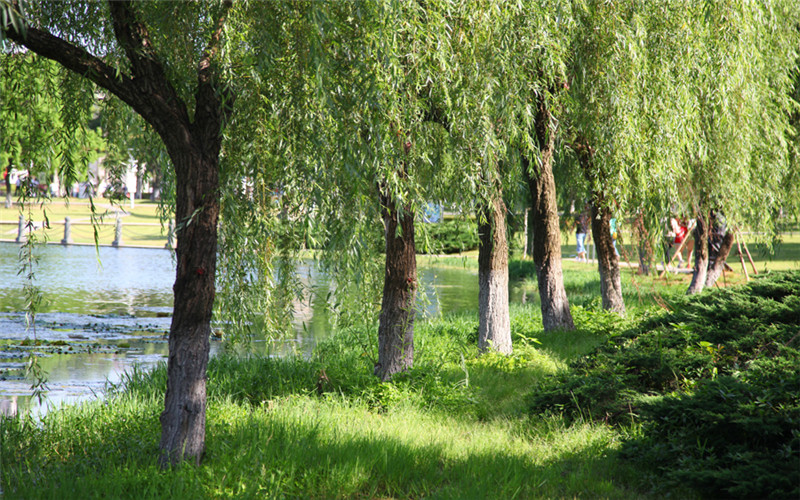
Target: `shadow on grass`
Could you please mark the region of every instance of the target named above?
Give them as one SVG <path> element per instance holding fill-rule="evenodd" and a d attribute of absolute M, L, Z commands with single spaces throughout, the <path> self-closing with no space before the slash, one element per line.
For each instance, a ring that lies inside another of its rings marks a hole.
<path fill-rule="evenodd" d="M 281 496 L 318 498 L 347 497 L 379 498 L 384 497 L 472 498 L 547 498 L 569 496 L 629 497 L 631 493 L 611 481 L 619 466 L 608 452 L 608 441 L 596 437 L 571 450 L 553 452 L 553 456 L 538 458 L 517 449 L 510 443 L 506 448 L 462 450 L 450 442 L 465 437 L 443 435 L 449 427 L 403 422 L 403 415 L 384 416 L 367 415 L 367 429 L 359 429 L 360 421 L 336 420 L 338 416 L 320 415 L 326 408 L 316 405 L 297 410 L 306 416 L 298 419 L 296 414 L 271 416 L 268 409 L 257 409 L 248 424 L 213 431 L 207 466 L 211 469 L 222 467 L 229 488 L 241 488 L 241 493 L 256 488 L 276 492 Z M 234 443 L 252 443 L 238 448 Z"/>
<path fill-rule="evenodd" d="M 2 485 L 6 498 L 372 498 L 530 498 L 579 497 L 628 498 L 633 494 L 619 478 L 631 477 L 630 471 L 616 461 L 607 433 L 579 430 L 571 436 L 550 435 L 533 450 L 506 433 L 493 440 L 486 429 L 455 425 L 445 419 L 432 420 L 418 413 L 379 415 L 345 405 L 302 398 L 275 409 L 265 406 L 256 408 L 217 402 L 209 406 L 207 452 L 201 467 L 185 466 L 165 472 L 156 467 L 158 418 L 156 413 L 130 414 L 102 408 L 85 416 L 100 420 L 89 440 L 68 432 L 55 436 L 46 431 L 34 438 L 47 439 L 47 451 L 38 455 L 12 456 L 5 447 Z M 139 424 L 126 428 L 124 423 L 135 416 Z M 69 423 L 75 426 L 80 419 L 72 418 Z M 411 421 L 416 416 L 424 420 Z"/>

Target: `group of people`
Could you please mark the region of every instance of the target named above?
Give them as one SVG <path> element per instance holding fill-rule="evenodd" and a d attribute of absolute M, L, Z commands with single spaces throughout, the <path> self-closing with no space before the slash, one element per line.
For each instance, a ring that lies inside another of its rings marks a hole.
<path fill-rule="evenodd" d="M 694 221 L 685 216 L 671 216 L 665 229 L 667 262 L 670 263 L 677 258 L 678 267 L 691 267 L 694 247 L 694 240 L 688 236 L 694 225 Z M 575 260 L 579 262 L 587 262 L 587 240 L 591 227 L 591 204 L 587 203 L 582 210 L 574 217 L 577 248 Z M 709 234 L 709 257 L 712 263 L 720 248 L 723 239 L 727 231 L 725 217 L 720 210 L 711 210 L 711 230 Z M 610 230 L 615 252 L 619 256 L 617 248 L 617 219 L 613 217 L 610 221 Z"/>

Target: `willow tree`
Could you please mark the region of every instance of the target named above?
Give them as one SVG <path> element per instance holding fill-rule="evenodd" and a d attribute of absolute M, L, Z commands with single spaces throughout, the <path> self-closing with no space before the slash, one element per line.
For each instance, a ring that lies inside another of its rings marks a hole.
<path fill-rule="evenodd" d="M 326 83 L 330 133 L 344 139 L 333 140 L 325 160 L 330 164 L 319 179 L 320 194 L 315 200 L 317 215 L 328 231 L 326 260 L 339 267 L 357 257 L 364 263 L 378 247 L 373 236 L 378 228 L 382 228 L 383 276 L 380 296 L 377 343 L 378 358 L 374 360 L 374 373 L 384 381 L 413 365 L 414 325 L 417 312 L 419 287 L 416 269 L 415 221 L 427 201 L 456 198 L 447 187 L 454 174 L 452 157 L 452 117 L 448 105 L 453 78 L 459 77 L 451 63 L 450 3 L 423 5 L 416 2 L 378 2 L 338 8 L 356 10 L 350 23 L 331 25 L 324 31 L 321 46 L 328 47 L 328 56 L 322 60 L 318 74 Z M 361 280 L 373 281 L 360 274 Z"/>
<path fill-rule="evenodd" d="M 31 5 L 23 12 L 17 2 L 3 2 L 3 35 L 26 49 L 53 60 L 82 78 L 90 95 L 96 87 L 128 105 L 157 133 L 170 159 L 175 188 L 175 215 L 177 223 L 177 265 L 172 322 L 169 337 L 168 381 L 161 423 L 160 462 L 165 465 L 185 460 L 200 461 L 204 448 L 206 404 L 206 375 L 216 276 L 221 188 L 220 161 L 225 128 L 233 115 L 234 86 L 242 87 L 257 78 L 257 70 L 237 79 L 233 69 L 243 71 L 269 64 L 273 59 L 257 57 L 267 45 L 280 44 L 281 32 L 261 33 L 261 38 L 241 39 L 248 31 L 242 19 L 272 19 L 296 13 L 291 9 L 282 9 L 284 3 L 233 6 L 230 1 L 203 3 L 119 2 L 46 3 Z M 251 59 L 234 61 L 229 56 L 250 47 Z M 247 11 L 251 6 L 259 12 Z"/>
<path fill-rule="evenodd" d="M 626 205 L 631 190 L 626 188 L 623 180 L 630 171 L 629 165 L 648 156 L 654 143 L 638 133 L 644 125 L 643 93 L 648 93 L 651 100 L 662 99 L 661 95 L 653 95 L 655 88 L 646 88 L 648 61 L 647 37 L 660 34 L 660 30 L 670 30 L 669 17 L 659 26 L 653 26 L 649 17 L 662 15 L 651 3 L 644 7 L 635 2 L 609 3 L 590 1 L 575 6 L 576 32 L 572 39 L 570 63 L 568 68 L 569 90 L 564 116 L 564 141 L 575 154 L 582 175 L 588 185 L 592 209 L 592 234 L 597 252 L 603 309 L 625 314 L 618 254 L 615 250 L 609 223 Z M 649 166 L 656 173 L 668 157 L 661 157 L 659 164 Z"/>
<path fill-rule="evenodd" d="M 40 55 L 53 60 L 128 104 L 158 133 L 170 156 L 176 175 L 176 217 L 179 224 L 173 318 L 169 338 L 168 382 L 164 411 L 162 415 L 161 462 L 167 464 L 189 459 L 199 462 L 204 448 L 206 397 L 206 369 L 209 351 L 210 324 L 214 302 L 219 204 L 219 157 L 223 127 L 232 110 L 232 97 L 227 94 L 222 73 L 221 42 L 230 2 L 205 7 L 183 4 L 138 4 L 131 2 L 40 4 L 20 13 L 25 22 L 23 26 L 8 24 L 2 27 L 6 37 Z M 170 39 L 177 32 L 192 33 L 191 43 L 181 47 Z"/>
<path fill-rule="evenodd" d="M 454 72 L 463 75 L 450 90 L 446 108 L 450 117 L 452 137 L 457 138 L 456 150 L 463 163 L 461 177 L 468 182 L 478 208 L 481 242 L 479 259 L 480 305 L 479 345 L 483 348 L 490 346 L 501 352 L 510 352 L 511 346 L 508 306 L 508 246 L 506 233 L 504 193 L 515 191 L 521 178 L 531 194 L 535 260 L 545 330 L 574 328 L 564 287 L 561 266 L 559 221 L 553 167 L 555 152 L 557 121 L 552 112 L 559 104 L 565 85 L 564 72 L 571 26 L 570 2 L 544 2 L 532 1 L 515 3 L 489 1 L 461 3 L 450 17 L 453 45 Z"/>
<path fill-rule="evenodd" d="M 769 4 L 740 4 L 732 1 L 706 5 L 700 24 L 704 38 L 701 55 L 707 63 L 697 68 L 700 84 L 694 93 L 699 114 L 699 130 L 697 147 L 689 151 L 689 162 L 694 167 L 687 178 L 688 188 L 682 199 L 696 216 L 694 277 L 687 293 L 695 293 L 714 283 L 721 273 L 726 251 L 730 249 L 732 236 L 723 241 L 723 254 L 716 256 L 714 266 L 709 263 L 708 243 L 713 211 L 723 213 L 731 232 L 746 227 L 771 233 L 776 229 L 779 207 L 792 202 L 797 191 L 785 181 L 795 176 L 788 142 L 792 134 L 789 117 L 798 104 L 791 98 L 800 42 L 796 19 L 800 8 L 796 2 L 776 1 Z"/>
<path fill-rule="evenodd" d="M 491 28 L 484 40 L 491 52 L 482 70 L 491 75 L 491 79 L 475 100 L 489 102 L 486 118 L 494 138 L 511 165 L 518 165 L 522 170 L 516 170 L 530 192 L 533 227 L 533 256 L 536 267 L 544 330 L 574 328 L 562 276 L 558 206 L 553 170 L 558 122 L 552 111 L 558 109 L 566 86 L 565 72 L 570 38 L 573 27 L 570 2 L 544 2 L 532 1 L 512 4 L 490 3 L 485 10 L 490 13 Z"/>
<path fill-rule="evenodd" d="M 637 2 L 584 2 L 575 11 L 579 32 L 574 41 L 567 120 L 571 144 L 580 159 L 595 200 L 594 236 L 598 250 L 604 307 L 624 312 L 620 287 L 618 262 L 611 248 L 607 222 L 611 208 L 621 214 L 632 212 L 652 227 L 663 224 L 663 217 L 677 208 L 696 216 L 698 239 L 692 292 L 706 282 L 708 213 L 712 209 L 726 207 L 740 219 L 747 212 L 754 223 L 771 211 L 786 162 L 781 156 L 786 150 L 787 71 L 793 58 L 793 33 L 787 4 L 777 3 L 771 8 L 727 2 L 699 4 L 664 1 L 641 5 Z M 767 176 L 753 161 L 755 152 L 770 158 L 776 168 Z M 716 261 L 716 271 L 720 270 L 732 239 L 730 235 L 723 241 L 723 254 Z M 661 238 L 658 230 L 650 238 Z M 760 114 L 765 120 L 752 118 Z"/>
<path fill-rule="evenodd" d="M 700 37 L 692 29 L 693 9 L 675 9 L 674 2 L 660 1 L 644 3 L 634 1 L 611 4 L 599 1 L 580 3 L 574 10 L 577 27 L 573 41 L 569 71 L 570 90 L 565 111 L 565 140 L 577 158 L 591 194 L 592 206 L 592 231 L 597 251 L 603 308 L 625 314 L 618 255 L 615 251 L 610 231 L 610 219 L 635 213 L 640 235 L 645 235 L 644 225 L 654 225 L 668 210 L 681 188 L 676 182 L 686 170 L 686 152 L 693 144 L 696 127 L 690 89 L 699 83 L 690 70 L 696 56 L 694 51 Z"/>

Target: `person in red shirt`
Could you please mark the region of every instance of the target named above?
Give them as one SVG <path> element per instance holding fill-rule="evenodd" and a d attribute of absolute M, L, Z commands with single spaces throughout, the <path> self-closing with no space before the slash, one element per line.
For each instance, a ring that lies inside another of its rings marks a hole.
<path fill-rule="evenodd" d="M 689 230 L 689 225 L 687 220 L 684 216 L 679 220 L 673 217 L 670 221 L 671 232 L 674 236 L 671 247 L 676 249 L 681 246 L 681 245 L 688 236 Z M 691 256 L 693 248 L 693 241 L 689 240 L 681 247 L 681 251 L 678 255 L 679 265 L 682 267 L 684 260 L 688 261 L 686 266 L 690 266 L 689 260 Z M 687 254 L 686 259 L 683 258 L 683 253 L 685 249 Z"/>

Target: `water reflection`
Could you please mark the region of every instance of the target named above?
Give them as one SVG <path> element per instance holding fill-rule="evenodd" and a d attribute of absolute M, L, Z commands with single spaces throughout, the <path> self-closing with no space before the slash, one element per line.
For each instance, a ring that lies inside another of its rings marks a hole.
<path fill-rule="evenodd" d="M 18 374 L 30 352 L 38 352 L 40 365 L 46 373 L 49 405 L 82 400 L 103 392 L 106 382 L 118 383 L 135 364 L 148 369 L 167 359 L 166 334 L 169 330 L 175 265 L 172 254 L 168 250 L 125 248 L 100 248 L 98 254 L 94 247 L 49 245 L 37 249 L 36 282 L 44 297 L 36 323 L 36 336 L 44 345 L 19 346 L 34 333 L 27 327 L 24 314 L 23 277 L 19 275 L 19 247 L 14 244 L 0 244 L 0 415 L 30 409 L 36 413 L 46 412 L 49 406 L 40 407 L 31 401 L 31 381 L 22 379 Z M 307 288 L 305 298 L 294 303 L 293 335 L 272 342 L 262 338 L 252 340 L 252 349 L 258 353 L 274 355 L 310 352 L 318 342 L 330 334 L 327 302 L 330 280 L 309 261 L 297 271 Z M 477 270 L 456 266 L 429 265 L 419 269 L 424 315 L 435 316 L 442 312 L 475 310 L 477 306 Z M 225 347 L 219 342 L 212 342 L 212 356 Z"/>

